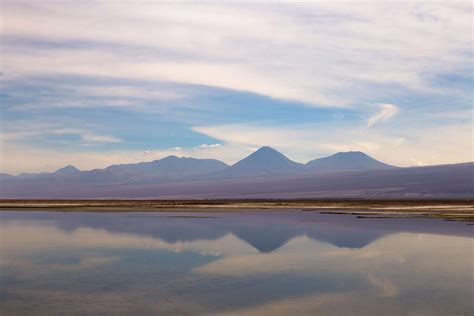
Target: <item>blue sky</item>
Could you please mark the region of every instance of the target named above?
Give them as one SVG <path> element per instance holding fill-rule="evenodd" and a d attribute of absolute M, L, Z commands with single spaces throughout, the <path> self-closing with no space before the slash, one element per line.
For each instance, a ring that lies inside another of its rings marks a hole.
<path fill-rule="evenodd" d="M 54 1 L 2 1 L 3 21 L 2 33 L 1 138 L 1 171 L 10 173 L 50 171 L 71 163 L 82 169 L 100 168 L 111 164 L 154 160 L 169 155 L 215 158 L 232 163 L 263 145 L 273 146 L 295 160 L 303 162 L 340 151 L 361 150 L 383 161 L 401 166 L 426 165 L 472 161 L 472 87 L 472 53 L 471 1 L 440 3 L 409 1 L 339 2 L 335 4 L 319 1 L 294 4 L 282 2 L 210 2 Z"/>

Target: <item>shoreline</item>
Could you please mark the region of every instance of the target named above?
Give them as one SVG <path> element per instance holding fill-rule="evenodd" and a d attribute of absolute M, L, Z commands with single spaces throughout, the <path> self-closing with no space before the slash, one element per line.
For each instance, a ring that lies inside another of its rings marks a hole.
<path fill-rule="evenodd" d="M 324 200 L 0 200 L 0 211 L 46 211 L 69 212 L 232 212 L 236 211 L 241 212 L 291 210 L 307 212 L 315 211 L 324 214 L 342 214 L 353 215 L 363 219 L 392 218 L 441 218 L 447 220 L 474 222 L 474 200 L 362 200 L 326 199 Z"/>

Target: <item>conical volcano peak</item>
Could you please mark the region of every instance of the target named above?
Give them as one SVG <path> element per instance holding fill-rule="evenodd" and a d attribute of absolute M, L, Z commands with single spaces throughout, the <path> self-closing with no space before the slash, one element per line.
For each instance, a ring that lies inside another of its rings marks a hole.
<path fill-rule="evenodd" d="M 302 168 L 302 164 L 300 164 L 291 160 L 278 151 L 268 146 L 263 146 L 245 158 L 236 163 L 228 170 L 227 174 L 238 177 L 241 176 L 245 177 L 255 175 L 264 175 L 284 173 L 297 170 Z"/>
<path fill-rule="evenodd" d="M 293 162 L 283 154 L 277 150 L 268 146 L 263 146 L 245 158 L 239 161 L 236 165 L 245 162 L 255 163 L 259 162 L 267 164 L 271 162 L 277 162 L 277 161 L 286 163 L 289 162 Z"/>
<path fill-rule="evenodd" d="M 288 159 L 286 156 L 277 150 L 271 147 L 267 146 L 262 146 L 257 150 L 247 157 L 257 156 L 261 156 L 263 155 L 268 157 L 273 156 L 283 157 L 287 159 Z"/>
<path fill-rule="evenodd" d="M 277 150 L 269 146 L 263 146 L 259 148 L 256 152 L 276 152 L 280 153 Z"/>

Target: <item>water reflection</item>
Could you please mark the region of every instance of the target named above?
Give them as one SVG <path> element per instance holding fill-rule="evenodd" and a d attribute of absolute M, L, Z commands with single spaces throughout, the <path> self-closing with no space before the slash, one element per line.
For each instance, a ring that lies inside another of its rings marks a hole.
<path fill-rule="evenodd" d="M 1 212 L 1 264 L 0 313 L 5 314 L 101 314 L 243 314 L 247 315 L 276 314 L 288 315 L 341 314 L 379 315 L 422 314 L 473 314 L 473 227 L 460 222 L 448 222 L 430 219 L 384 219 L 366 220 L 348 216 L 321 215 L 315 212 L 276 212 L 188 214 L 160 213 L 114 213 Z"/>

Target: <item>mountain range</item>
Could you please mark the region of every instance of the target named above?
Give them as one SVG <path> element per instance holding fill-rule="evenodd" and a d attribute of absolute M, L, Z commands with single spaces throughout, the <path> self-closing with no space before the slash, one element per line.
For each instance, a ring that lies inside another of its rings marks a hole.
<path fill-rule="evenodd" d="M 0 198 L 284 198 L 346 197 L 471 197 L 473 192 L 474 163 L 413 168 L 400 168 L 383 163 L 361 152 L 341 152 L 327 157 L 311 160 L 305 164 L 294 162 L 278 151 L 268 146 L 264 146 L 231 166 L 214 159 L 200 159 L 171 156 L 158 160 L 133 164 L 112 165 L 104 169 L 82 171 L 70 165 L 51 173 L 25 174 L 15 176 L 0 174 Z"/>

